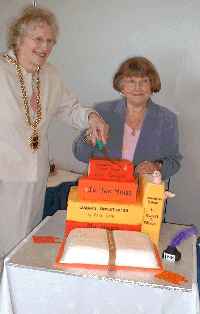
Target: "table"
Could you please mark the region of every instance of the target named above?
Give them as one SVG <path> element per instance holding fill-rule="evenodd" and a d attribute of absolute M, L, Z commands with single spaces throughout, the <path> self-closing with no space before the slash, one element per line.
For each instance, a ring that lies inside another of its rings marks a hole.
<path fill-rule="evenodd" d="M 48 178 L 47 184 L 47 188 L 55 187 L 64 182 L 75 181 L 79 178 L 81 174 L 79 173 L 74 172 L 63 169 L 56 169 L 56 174 L 54 175 L 50 175 Z"/>
<path fill-rule="evenodd" d="M 187 276 L 188 282 L 180 286 L 165 283 L 155 278 L 150 274 L 143 274 L 131 272 L 119 271 L 112 273 L 104 271 L 99 271 L 73 270 L 65 271 L 57 270 L 52 267 L 59 244 L 34 244 L 32 241 L 32 234 L 43 235 L 51 235 L 62 237 L 64 228 L 65 211 L 58 211 L 54 216 L 48 217 L 25 239 L 17 246 L 5 260 L 1 286 L 0 301 L 0 314 L 45 314 L 49 313 L 70 314 L 120 314 L 124 313 L 129 314 L 145 314 L 149 313 L 160 314 L 178 314 L 182 313 L 193 314 L 199 313 L 199 309 L 196 276 L 196 262 L 195 237 L 191 237 L 180 245 L 180 249 L 183 257 L 181 261 L 175 264 L 167 263 L 164 264 L 165 269 L 171 270 Z M 173 234 L 184 226 L 178 226 L 174 224 L 163 224 L 161 230 L 161 250 L 166 247 Z"/>

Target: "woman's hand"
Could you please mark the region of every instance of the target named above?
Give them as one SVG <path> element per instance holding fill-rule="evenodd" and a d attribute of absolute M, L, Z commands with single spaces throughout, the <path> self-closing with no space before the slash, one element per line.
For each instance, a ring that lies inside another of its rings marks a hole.
<path fill-rule="evenodd" d="M 140 163 L 135 169 L 136 174 L 141 175 L 147 174 L 148 173 L 152 174 L 155 171 L 160 171 L 161 169 L 161 168 L 158 162 L 157 162 L 144 161 Z"/>
<path fill-rule="evenodd" d="M 87 136 L 88 140 L 91 144 L 95 146 L 96 144 L 96 140 L 100 140 L 101 141 L 105 144 L 107 141 L 109 129 L 109 127 L 108 125 L 98 113 L 94 112 L 92 112 L 91 114 L 90 112 L 88 119 L 89 127 L 86 132 L 87 132 Z"/>

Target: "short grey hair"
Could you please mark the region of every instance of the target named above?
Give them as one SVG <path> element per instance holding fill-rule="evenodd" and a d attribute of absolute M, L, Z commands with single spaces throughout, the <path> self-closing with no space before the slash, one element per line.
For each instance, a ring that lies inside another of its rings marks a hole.
<path fill-rule="evenodd" d="M 8 49 L 12 49 L 16 52 L 17 44 L 18 40 L 24 36 L 30 27 L 34 27 L 35 25 L 39 25 L 44 23 L 48 24 L 51 28 L 53 33 L 55 42 L 57 41 L 58 33 L 59 33 L 59 29 L 56 17 L 55 16 L 51 11 L 45 8 L 39 7 L 40 6 L 35 7 L 31 5 L 24 8 L 20 16 L 17 17 L 10 25 L 8 29 L 7 39 L 7 43 Z"/>

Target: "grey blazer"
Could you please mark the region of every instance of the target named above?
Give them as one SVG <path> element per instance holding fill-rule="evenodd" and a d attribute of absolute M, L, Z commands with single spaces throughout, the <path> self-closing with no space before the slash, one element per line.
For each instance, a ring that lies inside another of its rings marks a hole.
<path fill-rule="evenodd" d="M 177 122 L 177 118 L 175 114 L 166 108 L 153 103 L 150 98 L 148 105 L 143 124 L 137 144 L 133 160 L 134 165 L 136 166 L 144 160 L 153 161 L 161 160 L 163 164 L 162 169 L 162 176 L 164 180 L 175 174 L 179 170 L 182 157 L 179 151 L 179 139 Z M 117 159 L 122 159 L 122 151 L 124 127 L 125 120 L 126 102 L 124 98 L 107 102 L 99 103 L 95 106 L 95 108 L 109 125 L 110 129 L 109 138 L 107 144 L 107 150 L 110 158 Z M 85 143 L 85 134 L 83 131 L 73 144 L 73 153 L 78 160 L 88 163 L 91 157 L 103 157 L 103 153 L 96 148 Z"/>

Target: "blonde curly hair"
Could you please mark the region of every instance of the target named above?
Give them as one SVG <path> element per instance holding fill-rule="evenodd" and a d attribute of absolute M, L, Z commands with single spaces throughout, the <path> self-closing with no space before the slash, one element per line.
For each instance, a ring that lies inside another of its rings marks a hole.
<path fill-rule="evenodd" d="M 16 17 L 12 23 L 10 25 L 8 29 L 7 39 L 7 43 L 8 49 L 13 49 L 15 52 L 16 50 L 18 40 L 24 36 L 30 28 L 35 26 L 44 23 L 48 24 L 51 28 L 53 32 L 55 42 L 56 42 L 58 35 L 59 29 L 55 15 L 49 10 L 45 8 L 39 7 L 35 7 L 31 5 L 24 8 L 20 16 Z"/>

